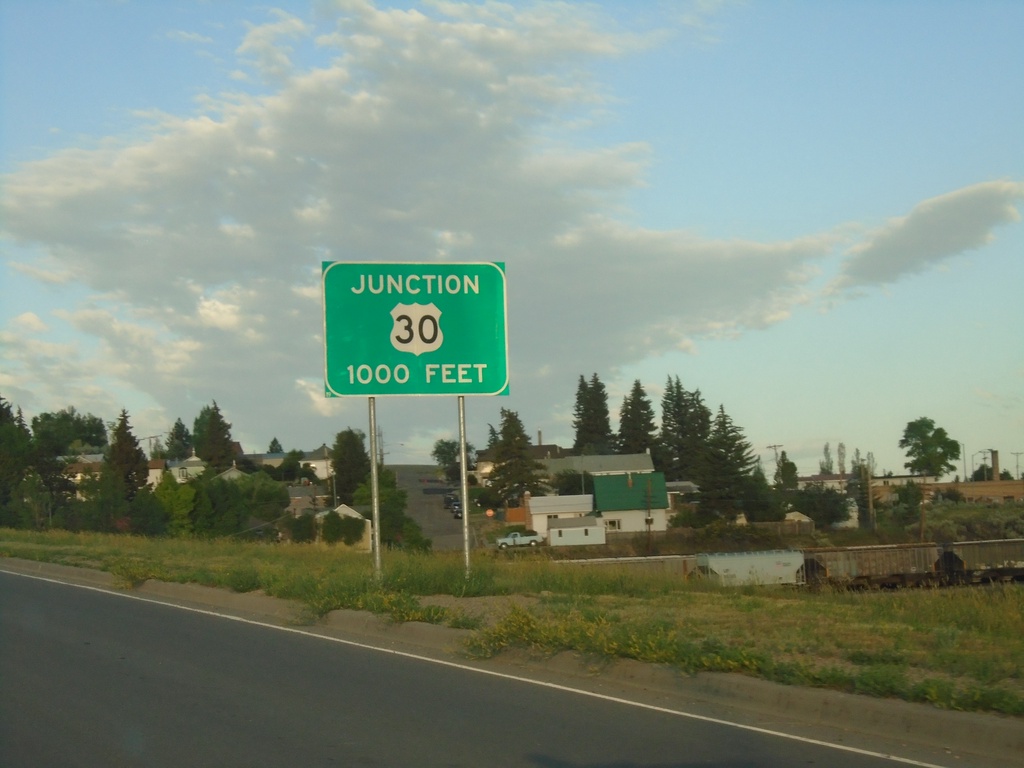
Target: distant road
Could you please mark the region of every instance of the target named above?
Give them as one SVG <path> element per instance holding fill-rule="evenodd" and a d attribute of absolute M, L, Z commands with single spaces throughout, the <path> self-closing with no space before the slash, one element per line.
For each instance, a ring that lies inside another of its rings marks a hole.
<path fill-rule="evenodd" d="M 440 482 L 437 476 L 438 468 L 434 465 L 397 465 L 387 467 L 395 472 L 398 488 L 407 491 L 407 514 L 419 524 L 425 536 L 432 540 L 434 551 L 462 550 L 463 546 L 462 521 L 455 519 L 451 513 L 444 509 L 442 490 L 454 487 L 450 483 Z"/>
<path fill-rule="evenodd" d="M 148 768 L 199 766 L 275 767 L 352 766 L 595 768 L 785 767 L 860 768 L 894 764 L 880 757 L 848 752 L 551 687 L 479 673 L 456 664 L 442 664 L 335 642 L 330 639 L 134 599 L 123 595 L 0 573 L 0 766 L 7 768 L 144 766 Z"/>

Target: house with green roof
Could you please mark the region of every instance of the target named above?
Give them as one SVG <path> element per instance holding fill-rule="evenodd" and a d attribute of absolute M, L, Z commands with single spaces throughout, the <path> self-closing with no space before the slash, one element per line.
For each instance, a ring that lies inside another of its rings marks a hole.
<path fill-rule="evenodd" d="M 620 533 L 663 532 L 667 530 L 669 504 L 664 472 L 627 472 L 617 474 L 595 475 L 593 479 L 594 485 L 594 503 L 596 514 L 603 519 L 608 534 Z"/>

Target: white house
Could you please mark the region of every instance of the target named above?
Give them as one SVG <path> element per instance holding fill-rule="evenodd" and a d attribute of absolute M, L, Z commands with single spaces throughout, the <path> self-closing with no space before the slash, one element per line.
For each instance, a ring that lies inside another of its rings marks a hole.
<path fill-rule="evenodd" d="M 197 478 L 202 475 L 206 468 L 206 463 L 196 455 L 193 448 L 192 455 L 186 459 L 181 461 L 170 461 L 167 468 L 174 476 L 179 483 L 185 483 L 192 479 Z"/>
<path fill-rule="evenodd" d="M 594 476 L 595 498 L 595 508 L 604 521 L 607 533 L 618 533 L 663 532 L 667 530 L 668 516 L 668 498 L 664 474 L 660 472 L 599 475 Z"/>
<path fill-rule="evenodd" d="M 575 519 L 580 518 L 593 512 L 593 496 L 589 494 L 583 495 L 547 496 L 535 497 L 528 494 L 525 499 L 526 505 L 530 518 L 529 527 L 542 536 L 546 536 L 551 523 L 558 520 Z"/>

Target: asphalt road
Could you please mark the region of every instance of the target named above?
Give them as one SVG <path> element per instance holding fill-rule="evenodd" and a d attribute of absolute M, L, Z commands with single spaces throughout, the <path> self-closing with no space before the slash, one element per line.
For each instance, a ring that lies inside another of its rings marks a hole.
<path fill-rule="evenodd" d="M 459 490 L 450 483 L 439 481 L 437 467 L 432 465 L 397 465 L 387 467 L 395 472 L 398 487 L 407 492 L 407 504 L 406 513 L 419 524 L 425 536 L 432 540 L 434 551 L 463 550 L 462 519 L 455 519 L 450 511 L 443 509 L 444 490 Z"/>
<path fill-rule="evenodd" d="M 685 717 L 677 713 L 486 674 L 468 668 L 341 643 L 323 637 L 137 599 L 127 595 L 0 573 L 0 764 L 6 768 L 53 766 L 453 766 L 532 766 L 536 768 L 690 768 L 825 766 L 839 768 L 894 765 L 884 758 Z"/>

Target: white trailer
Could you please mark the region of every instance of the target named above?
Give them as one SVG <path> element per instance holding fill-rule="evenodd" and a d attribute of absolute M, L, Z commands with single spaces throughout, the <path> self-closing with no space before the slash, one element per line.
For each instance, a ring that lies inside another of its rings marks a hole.
<path fill-rule="evenodd" d="M 798 550 L 773 550 L 773 551 L 697 554 L 697 571 L 700 576 L 711 580 L 715 583 L 727 586 L 780 584 L 804 584 L 804 554 Z"/>

